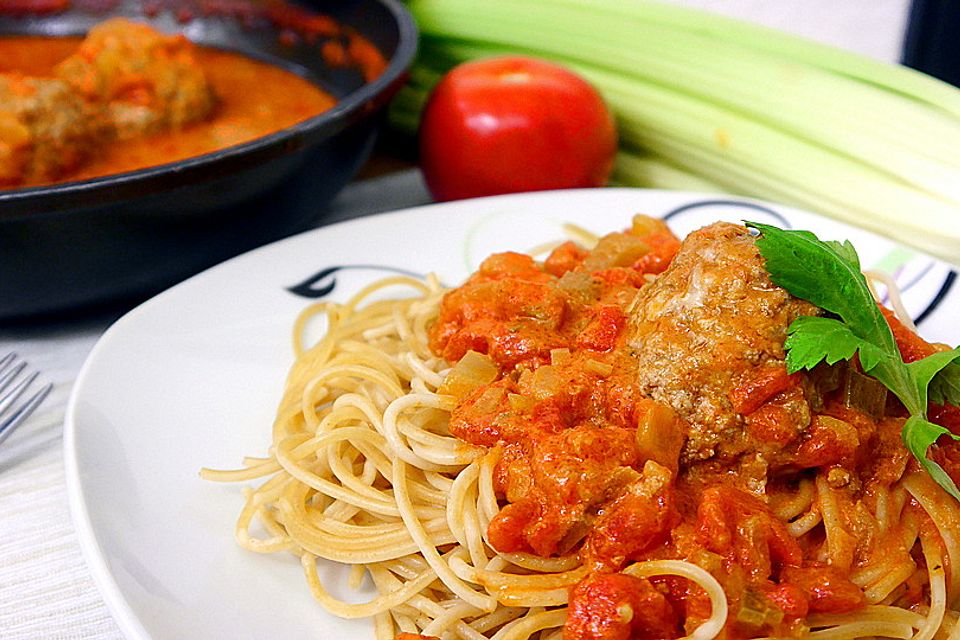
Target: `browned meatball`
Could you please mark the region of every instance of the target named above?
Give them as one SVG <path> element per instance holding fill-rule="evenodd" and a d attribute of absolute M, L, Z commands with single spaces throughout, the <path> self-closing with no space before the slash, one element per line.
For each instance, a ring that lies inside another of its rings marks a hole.
<path fill-rule="evenodd" d="M 65 83 L 59 80 L 31 78 L 15 74 L 0 74 L 0 185 L 13 186 L 25 183 L 41 183 L 57 179 L 78 167 L 110 135 L 109 129 L 93 107 L 75 95 Z"/>
<path fill-rule="evenodd" d="M 203 71 L 195 61 L 193 44 L 182 35 L 165 35 L 146 25 L 119 18 L 115 18 L 95 26 L 81 44 L 77 52 L 62 62 L 56 69 L 57 76 L 72 86 L 75 91 L 90 103 L 104 105 L 118 138 L 123 139 L 170 129 L 176 129 L 207 118 L 215 108 L 215 97 Z"/>
<path fill-rule="evenodd" d="M 737 454 L 730 449 L 743 444 L 742 434 L 745 418 L 735 407 L 736 390 L 767 371 L 782 370 L 787 326 L 799 315 L 816 315 L 816 307 L 789 294 L 771 282 L 754 240 L 744 227 L 718 222 L 689 235 L 669 268 L 639 293 L 632 318 L 634 333 L 631 344 L 639 361 L 639 380 L 642 392 L 672 407 L 689 425 L 689 435 L 682 456 L 686 462 L 710 458 L 719 453 Z M 795 436 L 809 425 L 810 413 L 801 391 L 781 402 L 783 428 L 793 431 L 787 437 Z"/>

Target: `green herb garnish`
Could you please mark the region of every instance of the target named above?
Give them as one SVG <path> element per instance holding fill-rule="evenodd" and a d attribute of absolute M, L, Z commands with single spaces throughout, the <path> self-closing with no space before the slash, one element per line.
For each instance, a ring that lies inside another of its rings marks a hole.
<path fill-rule="evenodd" d="M 870 292 L 855 249 L 849 242 L 820 241 L 812 232 L 784 230 L 760 223 L 746 222 L 747 226 L 760 232 L 757 245 L 773 282 L 795 296 L 809 301 L 834 317 L 799 317 L 790 326 L 785 344 L 788 373 L 811 368 L 824 361 L 830 364 L 858 355 L 862 370 L 886 386 L 903 404 L 910 414 L 902 429 L 902 441 L 935 481 L 959 501 L 960 491 L 941 466 L 927 457 L 927 450 L 942 434 L 960 440 L 945 428 L 927 420 L 927 400 L 942 404 L 960 405 L 960 348 L 936 353 L 915 362 L 905 363 L 897 346 L 893 333 Z"/>

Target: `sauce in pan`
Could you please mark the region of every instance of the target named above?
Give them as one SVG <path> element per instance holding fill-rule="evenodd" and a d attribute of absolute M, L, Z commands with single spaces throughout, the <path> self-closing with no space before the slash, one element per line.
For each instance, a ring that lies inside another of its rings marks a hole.
<path fill-rule="evenodd" d="M 214 98 L 214 105 L 209 115 L 200 120 L 158 131 L 146 131 L 141 135 L 108 135 L 88 148 L 74 166 L 40 175 L 36 172 L 4 180 L 0 166 L 0 189 L 88 179 L 173 162 L 253 140 L 293 125 L 331 108 L 336 102 L 335 98 L 307 80 L 289 71 L 234 53 L 196 46 L 191 48 L 193 60 L 202 70 Z M 40 80 L 55 77 L 57 65 L 77 52 L 82 42 L 80 37 L 0 37 L 0 73 Z M 3 160 L 3 147 L 14 135 L 0 135 L 0 164 Z M 54 105 L 53 113 L 63 113 L 63 109 Z M 5 132 L 0 120 L 0 134 Z"/>

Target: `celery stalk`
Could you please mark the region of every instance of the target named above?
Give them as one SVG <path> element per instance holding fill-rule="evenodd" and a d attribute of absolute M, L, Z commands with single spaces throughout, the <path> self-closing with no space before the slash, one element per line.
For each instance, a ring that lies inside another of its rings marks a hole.
<path fill-rule="evenodd" d="M 695 173 L 690 172 L 679 166 L 670 163 L 660 156 L 642 155 L 621 150 L 617 155 L 614 173 L 611 179 L 612 184 L 627 186 L 635 186 L 639 184 L 664 189 L 710 193 L 732 193 L 728 189 Z"/>
<path fill-rule="evenodd" d="M 615 180 L 622 184 L 674 188 L 694 184 L 805 207 L 890 236 L 960 264 L 960 159 L 960 91 L 921 74 L 752 25 L 645 0 L 409 0 L 423 35 L 422 56 L 396 110 L 410 130 L 429 90 L 444 70 L 465 59 L 515 52 L 557 60 L 583 75 L 601 91 L 617 117 L 622 141 Z"/>
<path fill-rule="evenodd" d="M 650 23 L 712 36 L 719 39 L 736 42 L 746 47 L 828 70 L 840 75 L 856 79 L 941 109 L 951 115 L 960 117 L 960 94 L 954 87 L 907 67 L 891 65 L 854 53 L 760 25 L 745 22 L 707 12 L 652 0 L 553 0 L 557 2 L 571 2 L 585 10 L 623 18 L 628 17 Z"/>
<path fill-rule="evenodd" d="M 653 30 L 624 30 L 625 22 L 597 19 L 605 36 L 601 40 L 584 31 L 576 18 L 584 12 L 554 2 L 550 4 L 525 2 L 514 7 L 517 20 L 498 27 L 488 9 L 505 3 L 487 0 L 472 0 L 469 7 L 478 14 L 468 20 L 467 15 L 448 10 L 449 22 L 457 25 L 455 36 L 463 38 L 486 38 L 486 42 L 531 49 L 568 63 L 588 62 L 640 80 L 659 83 L 750 114 L 816 142 L 838 149 L 928 189 L 941 190 L 960 201 L 960 183 L 951 165 L 960 146 L 960 123 L 932 114 L 934 129 L 921 127 L 928 120 L 916 118 L 921 108 L 903 99 L 814 68 L 774 61 L 734 46 L 683 38 L 683 34 L 669 34 L 669 43 Z M 914 153 L 888 154 L 888 141 Z M 533 32 L 525 25 L 537 23 L 544 32 Z M 449 0 L 442 0 L 435 4 L 457 5 Z M 429 20 L 422 28 L 431 33 Z M 867 110 L 852 105 L 870 105 Z"/>

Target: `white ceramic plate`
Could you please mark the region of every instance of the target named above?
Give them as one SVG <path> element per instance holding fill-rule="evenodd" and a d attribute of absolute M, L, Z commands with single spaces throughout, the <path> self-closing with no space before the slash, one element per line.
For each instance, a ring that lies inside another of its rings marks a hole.
<path fill-rule="evenodd" d="M 289 337 L 292 320 L 309 299 L 287 290 L 295 284 L 338 300 L 391 270 L 438 274 L 445 283 L 457 284 L 491 251 L 524 250 L 563 236 L 561 225 L 569 221 L 599 233 L 625 228 L 636 211 L 666 217 L 679 235 L 718 219 L 759 221 L 813 230 L 824 238 L 851 239 L 860 252 L 863 264 L 893 272 L 904 290 L 906 303 L 928 339 L 957 343 L 960 296 L 951 267 L 875 236 L 811 214 L 780 207 L 671 192 L 607 189 L 516 195 L 424 207 L 347 222 L 298 235 L 225 262 L 161 294 L 123 317 L 100 339 L 78 378 L 66 416 L 65 449 L 69 495 L 74 519 L 88 563 L 121 628 L 131 638 L 182 639 L 233 638 L 372 638 L 372 626 L 366 621 L 342 621 L 329 616 L 311 599 L 295 558 L 288 554 L 261 556 L 238 549 L 233 540 L 233 525 L 242 503 L 241 486 L 211 484 L 198 479 L 199 467 L 235 468 L 244 455 L 261 455 L 267 448 L 274 409 L 292 356 Z M 329 567 L 329 577 L 345 575 L 339 568 Z"/>

